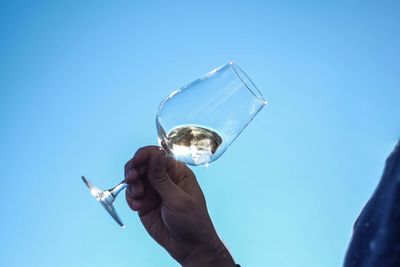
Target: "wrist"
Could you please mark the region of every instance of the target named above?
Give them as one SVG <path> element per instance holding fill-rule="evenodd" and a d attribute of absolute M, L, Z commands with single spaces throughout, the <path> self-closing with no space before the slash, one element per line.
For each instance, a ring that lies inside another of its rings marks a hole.
<path fill-rule="evenodd" d="M 203 246 L 201 246 L 195 249 L 183 260 L 182 265 L 184 267 L 232 267 L 236 266 L 233 259 L 228 250 L 220 239 L 217 237 L 215 241 L 209 243 Z"/>

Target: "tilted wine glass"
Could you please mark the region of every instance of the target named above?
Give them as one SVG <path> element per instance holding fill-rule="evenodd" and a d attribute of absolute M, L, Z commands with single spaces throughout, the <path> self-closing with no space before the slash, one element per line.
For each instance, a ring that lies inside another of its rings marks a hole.
<path fill-rule="evenodd" d="M 233 61 L 210 72 L 201 78 L 172 93 L 160 103 L 156 119 L 159 145 L 165 150 L 168 156 L 189 165 L 206 165 L 218 159 L 245 128 L 266 103 L 260 91 L 242 70 Z M 125 227 L 115 209 L 113 203 L 119 192 L 128 186 L 124 181 L 113 188 L 108 190 L 100 190 L 82 175 L 82 179 L 92 194 L 102 205 L 120 226 Z"/>

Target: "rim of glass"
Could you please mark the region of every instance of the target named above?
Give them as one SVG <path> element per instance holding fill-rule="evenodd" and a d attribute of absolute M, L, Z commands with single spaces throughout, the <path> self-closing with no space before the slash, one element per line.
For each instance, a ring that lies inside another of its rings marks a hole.
<path fill-rule="evenodd" d="M 259 103 L 263 106 L 267 104 L 267 102 L 261 92 L 253 82 L 247 75 L 234 61 L 230 61 L 224 65 L 216 68 L 208 73 L 202 77 L 197 79 L 182 87 L 172 92 L 165 98 L 161 102 L 158 107 L 157 116 L 158 121 L 160 111 L 165 103 L 170 99 L 176 94 L 181 92 L 195 84 L 212 76 L 218 73 L 222 69 L 230 67 L 238 78 L 245 86 L 248 90 L 256 99 Z"/>
<path fill-rule="evenodd" d="M 255 98 L 264 105 L 267 103 L 267 102 L 261 92 L 253 82 L 243 70 L 233 61 L 232 61 L 227 64 L 227 65 L 231 67 L 234 72 L 241 81 Z"/>

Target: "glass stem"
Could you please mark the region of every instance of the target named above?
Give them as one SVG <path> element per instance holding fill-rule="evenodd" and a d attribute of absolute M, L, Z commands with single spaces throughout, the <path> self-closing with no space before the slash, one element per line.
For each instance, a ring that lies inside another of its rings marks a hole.
<path fill-rule="evenodd" d="M 124 180 L 121 182 L 113 188 L 109 190 L 109 191 L 114 198 L 115 199 L 120 192 L 121 191 L 127 187 L 128 186 L 124 181 Z"/>

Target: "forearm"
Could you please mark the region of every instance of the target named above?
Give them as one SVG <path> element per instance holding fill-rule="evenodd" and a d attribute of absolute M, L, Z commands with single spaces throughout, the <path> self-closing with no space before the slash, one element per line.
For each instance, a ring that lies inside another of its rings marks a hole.
<path fill-rule="evenodd" d="M 218 238 L 217 242 L 211 242 L 205 247 L 200 247 L 194 250 L 186 257 L 182 263 L 182 267 L 232 267 L 236 266 L 232 257 L 227 249 L 224 245 L 222 241 Z"/>

